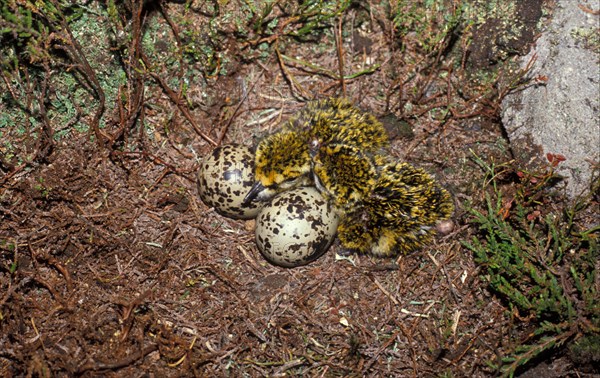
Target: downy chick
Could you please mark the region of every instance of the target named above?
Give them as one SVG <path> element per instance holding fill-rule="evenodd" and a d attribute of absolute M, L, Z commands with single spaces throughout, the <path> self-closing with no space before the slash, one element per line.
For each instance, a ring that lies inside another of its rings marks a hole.
<path fill-rule="evenodd" d="M 380 167 L 378 179 L 372 190 L 359 205 L 345 213 L 338 228 L 338 236 L 343 246 L 351 251 L 376 256 L 394 256 L 400 253 L 409 253 L 428 243 L 432 238 L 437 221 L 448 219 L 453 210 L 452 200 L 448 192 L 439 186 L 429 174 L 406 163 L 387 162 Z M 379 162 L 383 162 L 385 158 L 378 158 Z"/>
<path fill-rule="evenodd" d="M 332 98 L 311 102 L 283 126 L 281 131 L 266 137 L 257 145 L 255 159 L 255 184 L 244 200 L 247 203 L 253 200 L 266 200 L 278 193 L 298 186 L 310 184 L 312 179 L 310 175 L 313 163 L 311 157 L 310 150 L 317 151 L 323 148 L 338 148 L 335 146 L 345 146 L 358 148 L 362 151 L 375 153 L 388 144 L 387 134 L 382 124 L 373 116 L 358 109 L 349 100 L 337 98 Z"/>
<path fill-rule="evenodd" d="M 372 114 L 363 111 L 353 105 L 347 98 L 329 98 L 311 102 L 286 124 L 285 128 L 307 130 L 310 143 L 315 147 L 338 144 L 359 148 L 366 153 L 374 153 L 389 145 L 387 133 L 382 123 L 377 120 Z"/>
<path fill-rule="evenodd" d="M 325 198 L 329 200 L 340 214 L 355 207 L 363 201 L 365 196 L 369 195 L 373 190 L 378 174 L 374 159 L 368 154 L 364 153 L 357 147 L 339 144 L 325 145 L 318 148 L 310 147 L 313 176 L 315 184 Z"/>
<path fill-rule="evenodd" d="M 255 154 L 255 183 L 245 198 L 243 203 L 248 203 L 254 200 L 264 201 L 269 199 L 280 192 L 304 185 L 310 184 L 311 178 L 309 174 L 311 169 L 309 152 L 307 144 L 307 133 L 300 131 L 283 131 L 271 135 L 263 140 L 257 147 Z"/>

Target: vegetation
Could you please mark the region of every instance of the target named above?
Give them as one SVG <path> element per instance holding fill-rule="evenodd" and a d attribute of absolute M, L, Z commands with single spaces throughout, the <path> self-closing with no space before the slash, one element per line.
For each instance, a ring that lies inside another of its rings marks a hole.
<path fill-rule="evenodd" d="M 492 363 L 506 375 L 512 376 L 518 368 L 550 349 L 556 349 L 566 344 L 580 356 L 588 356 L 582 362 L 590 363 L 600 358 L 598 339 L 600 328 L 600 307 L 597 265 L 600 254 L 599 246 L 600 226 L 596 225 L 587 229 L 581 229 L 575 221 L 578 215 L 590 202 L 590 198 L 579 199 L 573 206 L 555 210 L 557 202 L 552 187 L 557 178 L 552 169 L 560 163 L 561 157 L 548 154 L 551 166 L 537 172 L 520 171 L 512 162 L 500 165 L 488 164 L 475 155 L 475 160 L 488 174 L 486 185 L 492 189 L 486 196 L 484 209 L 471 207 L 472 223 L 478 226 L 480 233 L 469 243 L 464 244 L 474 253 L 476 262 L 483 268 L 481 277 L 506 305 L 511 319 L 522 322 L 525 329 L 533 329 L 523 338 L 510 341 L 510 347 L 500 361 Z M 512 195 L 498 185 L 499 180 L 507 175 L 516 177 Z"/>

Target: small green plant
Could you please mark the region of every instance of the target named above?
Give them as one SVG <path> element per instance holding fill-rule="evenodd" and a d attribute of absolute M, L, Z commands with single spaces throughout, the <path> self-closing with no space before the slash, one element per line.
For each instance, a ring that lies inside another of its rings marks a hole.
<path fill-rule="evenodd" d="M 585 209 L 585 203 L 581 201 L 574 206 L 565 206 L 561 209 L 550 209 L 557 202 L 553 197 L 552 185 L 557 179 L 553 169 L 564 157 L 548 154 L 551 166 L 538 172 L 527 172 L 513 168 L 513 164 L 504 164 L 501 171 L 477 157 L 475 161 L 488 173 L 487 186 L 493 188 L 486 196 L 484 209 L 470 208 L 472 223 L 478 227 L 479 233 L 465 246 L 474 253 L 475 261 L 482 266 L 482 279 L 489 284 L 490 289 L 507 305 L 510 315 L 518 320 L 531 323 L 535 330 L 520 340 L 511 340 L 512 347 L 500 361 L 490 364 L 501 371 L 503 375 L 512 377 L 517 369 L 545 351 L 567 345 L 574 349 L 578 345 L 591 353 L 600 349 L 590 336 L 597 335 L 600 330 L 600 305 L 597 272 L 595 268 L 599 257 L 598 242 L 600 226 L 584 229 L 578 226 L 576 214 Z M 514 186 L 504 191 L 498 183 L 499 177 L 508 175 L 517 178 Z M 578 339 L 586 342 L 577 344 Z"/>
<path fill-rule="evenodd" d="M 34 189 L 39 192 L 41 198 L 45 199 L 49 199 L 52 189 L 52 188 L 48 187 L 46 184 L 44 179 L 40 177 L 37 180 L 38 183 L 34 185 Z"/>
<path fill-rule="evenodd" d="M 426 53 L 430 53 L 440 47 L 440 43 L 458 26 L 461 21 L 463 8 L 464 7 L 461 2 L 456 3 L 443 0 L 430 0 L 414 1 L 400 0 L 392 3 L 391 15 L 393 23 L 401 38 L 410 33 L 414 33 L 420 46 Z"/>

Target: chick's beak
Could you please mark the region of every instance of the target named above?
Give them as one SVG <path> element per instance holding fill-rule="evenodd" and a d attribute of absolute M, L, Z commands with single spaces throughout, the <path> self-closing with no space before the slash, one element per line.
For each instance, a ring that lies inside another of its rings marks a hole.
<path fill-rule="evenodd" d="M 258 181 L 254 183 L 254 184 L 245 197 L 242 203 L 242 204 L 247 205 L 251 203 L 252 201 L 256 199 L 257 195 L 265 189 L 261 182 Z"/>

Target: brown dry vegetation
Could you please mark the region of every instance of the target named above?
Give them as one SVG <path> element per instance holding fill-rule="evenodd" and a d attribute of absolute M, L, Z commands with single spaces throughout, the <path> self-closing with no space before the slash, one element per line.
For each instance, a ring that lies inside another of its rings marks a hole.
<path fill-rule="evenodd" d="M 66 23 L 56 22 L 56 33 L 41 37 L 47 44 L 45 54 L 31 55 L 16 70 L 3 72 L 1 112 L 18 108 L 26 115 L 19 126 L 3 127 L 0 173 L 0 375 L 5 376 L 445 376 L 486 376 L 496 374 L 487 361 L 494 361 L 531 330 L 507 316 L 507 307 L 486 290 L 470 252 L 461 243 L 475 231 L 468 224 L 464 203 L 481 204 L 483 171 L 472 161 L 473 153 L 490 161 L 507 162 L 512 156 L 498 121 L 500 100 L 524 75 L 498 62 L 505 58 L 493 52 L 483 61 L 479 44 L 476 65 L 470 60 L 469 43 L 477 29 L 456 24 L 445 35 L 437 28 L 445 21 L 432 10 L 419 33 L 393 26 L 389 4 L 355 4 L 303 39 L 289 36 L 303 26 L 294 17 L 292 3 L 274 7 L 272 30 L 239 35 L 234 23 L 222 21 L 226 12 L 240 18 L 237 2 L 224 2 L 217 16 L 205 2 L 129 2 L 119 3 L 116 18 L 107 17 L 107 5 L 87 4 L 83 13 L 105 28 L 105 34 L 83 30 L 74 35 Z M 324 257 L 305 267 L 285 270 L 268 264 L 254 246 L 253 223 L 222 218 L 198 199 L 194 180 L 198 161 L 218 143 L 250 142 L 274 130 L 308 99 L 342 94 L 386 121 L 393 138 L 392 155 L 431 171 L 455 196 L 454 230 L 415 254 L 394 259 L 339 258 L 336 244 Z M 65 93 L 64 72 L 74 77 L 78 92 Z M 105 83 L 111 74 L 121 78 L 109 92 Z M 201 41 L 211 44 L 211 52 L 196 55 Z M 450 14 L 461 1 L 444 1 L 444 9 Z M 525 48 L 534 34 L 530 28 L 517 50 Z M 500 75 L 476 72 L 482 64 Z M 73 107 L 60 109 L 60 97 Z M 564 374 L 574 367 L 563 361 Z M 243 20 L 249 26 L 259 19 Z M 407 14 L 416 10 L 405 4 Z"/>

